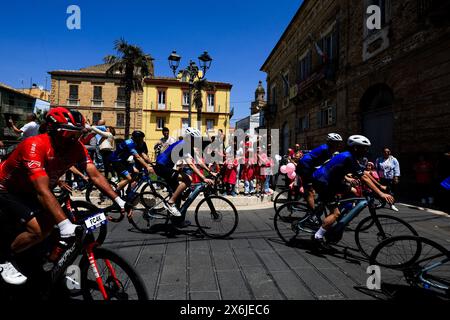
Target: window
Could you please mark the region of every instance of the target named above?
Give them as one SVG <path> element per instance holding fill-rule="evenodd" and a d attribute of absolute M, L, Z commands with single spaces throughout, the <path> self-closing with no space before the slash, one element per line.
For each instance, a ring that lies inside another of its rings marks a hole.
<path fill-rule="evenodd" d="M 329 61 L 335 58 L 335 54 L 337 49 L 336 36 L 335 32 L 330 32 L 330 33 L 322 38 L 319 42 L 319 46 L 322 50 L 326 56 L 327 61 Z"/>
<path fill-rule="evenodd" d="M 92 121 L 95 126 L 101 118 L 101 113 L 99 112 L 95 112 L 93 113 L 93 117 Z"/>
<path fill-rule="evenodd" d="M 183 109 L 188 109 L 190 102 L 189 92 L 187 91 L 183 91 L 183 99 L 182 103 Z"/>
<path fill-rule="evenodd" d="M 209 93 L 207 96 L 207 112 L 214 112 L 215 95 L 214 93 Z"/>
<path fill-rule="evenodd" d="M 185 132 L 185 129 L 189 127 L 188 122 L 188 118 L 182 118 L 182 134 L 186 133 Z"/>
<path fill-rule="evenodd" d="M 214 131 L 214 120 L 212 119 L 207 119 L 206 122 L 207 131 Z"/>
<path fill-rule="evenodd" d="M 336 106 L 329 106 L 327 103 L 324 108 L 320 111 L 319 111 L 317 115 L 318 127 L 321 128 L 326 126 L 335 125 L 336 123 Z"/>
<path fill-rule="evenodd" d="M 117 113 L 116 123 L 116 127 L 124 127 L 125 125 L 125 114 L 121 113 Z"/>
<path fill-rule="evenodd" d="M 165 110 L 166 108 L 166 91 L 164 90 L 158 90 L 158 109 L 161 110 Z"/>
<path fill-rule="evenodd" d="M 162 130 L 165 126 L 165 118 L 159 117 L 158 116 L 156 120 L 157 124 L 157 130 Z"/>
<path fill-rule="evenodd" d="M 272 104 L 275 104 L 277 100 L 276 93 L 276 85 L 274 85 L 271 87 L 270 96 L 270 100 Z"/>
<path fill-rule="evenodd" d="M 123 87 L 118 87 L 117 90 L 117 96 L 116 103 L 116 107 L 125 107 L 126 96 L 125 95 L 125 88 Z"/>
<path fill-rule="evenodd" d="M 304 56 L 304 57 L 300 59 L 299 64 L 299 80 L 302 81 L 306 80 L 310 75 L 311 74 L 312 66 L 312 55 L 310 51 Z"/>
<path fill-rule="evenodd" d="M 298 125 L 297 127 L 299 132 L 303 132 L 309 129 L 309 114 L 305 116 L 298 119 Z"/>
<path fill-rule="evenodd" d="M 68 105 L 73 106 L 77 106 L 79 105 L 78 94 L 78 85 L 69 85 L 69 94 Z"/>
<path fill-rule="evenodd" d="M 101 106 L 103 105 L 102 94 L 102 87 L 100 86 L 94 86 L 93 89 L 93 94 L 92 105 L 95 106 Z"/>

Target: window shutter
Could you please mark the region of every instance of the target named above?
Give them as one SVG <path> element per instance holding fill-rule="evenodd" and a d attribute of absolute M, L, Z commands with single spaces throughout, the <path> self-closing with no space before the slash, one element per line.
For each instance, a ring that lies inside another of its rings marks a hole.
<path fill-rule="evenodd" d="M 336 105 L 334 105 L 334 107 L 333 105 L 331 109 L 332 117 L 332 124 L 336 124 L 337 116 L 337 112 Z"/>

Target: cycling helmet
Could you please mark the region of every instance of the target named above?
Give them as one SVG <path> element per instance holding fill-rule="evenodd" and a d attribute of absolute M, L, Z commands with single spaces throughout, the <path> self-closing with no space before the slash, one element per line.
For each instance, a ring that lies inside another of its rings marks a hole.
<path fill-rule="evenodd" d="M 196 128 L 188 127 L 185 131 L 185 135 L 189 135 L 196 138 L 200 138 L 201 136 L 201 132 L 197 129 Z"/>
<path fill-rule="evenodd" d="M 133 130 L 132 137 L 134 139 L 145 138 L 145 134 L 142 131 L 136 130 L 134 132 Z"/>
<path fill-rule="evenodd" d="M 343 141 L 342 137 L 339 134 L 335 133 L 329 133 L 327 136 L 327 141 Z"/>
<path fill-rule="evenodd" d="M 367 146 L 367 147 L 371 146 L 371 143 L 369 139 L 364 136 L 360 135 L 353 135 L 348 138 L 347 143 L 348 146 Z"/>
<path fill-rule="evenodd" d="M 64 135 L 70 135 L 71 132 L 81 132 L 85 127 L 85 119 L 81 113 L 75 110 L 69 110 L 63 107 L 57 107 L 50 110 L 46 115 L 45 119 L 47 124 L 47 128 L 49 132 L 60 132 Z"/>

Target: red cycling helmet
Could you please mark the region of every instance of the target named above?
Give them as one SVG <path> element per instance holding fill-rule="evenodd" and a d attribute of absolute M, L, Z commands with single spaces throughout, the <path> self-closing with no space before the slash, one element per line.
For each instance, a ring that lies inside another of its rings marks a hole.
<path fill-rule="evenodd" d="M 46 116 L 46 120 L 49 132 L 61 132 L 63 136 L 70 136 L 74 134 L 80 133 L 85 127 L 85 120 L 82 114 L 75 110 L 69 110 L 63 107 L 57 107 L 52 109 L 48 112 Z"/>

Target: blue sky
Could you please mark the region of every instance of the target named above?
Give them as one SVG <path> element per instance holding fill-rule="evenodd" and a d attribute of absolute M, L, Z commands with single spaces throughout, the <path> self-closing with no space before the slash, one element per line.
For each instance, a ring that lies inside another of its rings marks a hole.
<path fill-rule="evenodd" d="M 173 49 L 183 57 L 180 66 L 184 67 L 190 59 L 196 59 L 204 50 L 208 51 L 214 60 L 206 76 L 209 80 L 233 83 L 231 106 L 235 108 L 235 115 L 232 122 L 249 114 L 250 102 L 254 97 L 254 91 L 260 79 L 265 87 L 265 74 L 259 71 L 261 66 L 282 34 L 303 0 L 244 0 L 208 1 L 174 0 L 170 1 L 152 0 L 131 0 L 127 1 L 105 0 L 59 0 L 57 1 L 2 1 L 2 17 L 0 21 L 0 81 L 15 87 L 29 86 L 31 77 L 33 82 L 45 86 L 47 76 L 47 87 L 50 88 L 50 78 L 46 71 L 61 69 L 76 69 L 101 63 L 105 55 L 114 53 L 112 48 L 114 40 L 123 37 L 130 43 L 138 45 L 155 58 L 155 73 L 159 76 L 170 76 L 171 72 L 168 66 L 167 58 Z M 74 4 L 81 8 L 81 30 L 70 30 L 66 28 L 67 7 Z"/>

